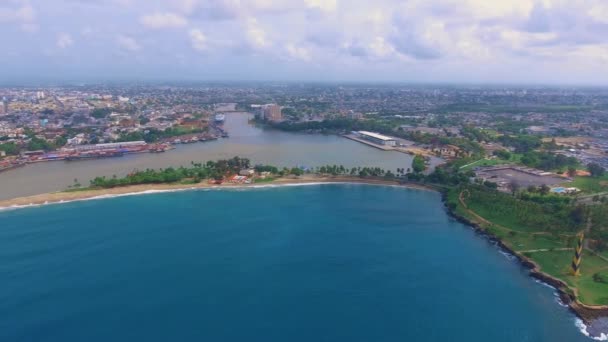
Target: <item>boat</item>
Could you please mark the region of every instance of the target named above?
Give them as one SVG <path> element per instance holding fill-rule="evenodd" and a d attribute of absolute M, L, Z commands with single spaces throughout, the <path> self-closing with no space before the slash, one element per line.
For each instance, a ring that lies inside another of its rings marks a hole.
<path fill-rule="evenodd" d="M 225 115 L 223 114 L 216 114 L 214 118 L 214 121 L 217 123 L 223 123 L 225 120 Z"/>

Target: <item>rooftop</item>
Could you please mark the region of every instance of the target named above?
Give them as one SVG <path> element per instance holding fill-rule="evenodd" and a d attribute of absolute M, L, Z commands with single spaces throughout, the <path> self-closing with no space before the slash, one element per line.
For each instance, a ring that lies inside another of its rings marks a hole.
<path fill-rule="evenodd" d="M 357 133 L 364 135 L 378 139 L 385 141 L 395 140 L 394 139 L 394 138 L 371 132 L 365 131 L 360 131 Z"/>

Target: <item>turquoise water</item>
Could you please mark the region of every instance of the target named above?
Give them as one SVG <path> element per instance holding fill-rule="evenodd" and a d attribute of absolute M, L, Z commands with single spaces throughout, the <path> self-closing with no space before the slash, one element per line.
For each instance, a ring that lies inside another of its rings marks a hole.
<path fill-rule="evenodd" d="M 436 193 L 396 188 L 359 185 L 322 185 L 312 186 L 232 190 L 192 191 L 114 198 L 0 212 L 0 341 L 591 341 L 576 329 L 574 316 L 557 303 L 553 290 L 532 280 L 521 267 L 467 227 L 448 218 Z"/>

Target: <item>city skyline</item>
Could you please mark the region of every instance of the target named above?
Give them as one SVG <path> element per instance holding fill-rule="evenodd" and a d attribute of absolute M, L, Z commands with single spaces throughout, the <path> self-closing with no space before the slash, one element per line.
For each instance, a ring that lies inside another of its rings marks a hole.
<path fill-rule="evenodd" d="M 153 4 L 138 0 L 79 1 L 75 0 L 11 0 L 0 5 L 0 29 L 5 33 L 4 52 L 0 57 L 2 83 L 137 81 L 278 81 L 365 82 L 555 84 L 605 85 L 608 74 L 608 3 L 600 1 L 516 0 L 494 3 L 476 0 L 401 1 L 383 0 L 371 4 L 364 1 L 210 0 L 157 1 Z"/>

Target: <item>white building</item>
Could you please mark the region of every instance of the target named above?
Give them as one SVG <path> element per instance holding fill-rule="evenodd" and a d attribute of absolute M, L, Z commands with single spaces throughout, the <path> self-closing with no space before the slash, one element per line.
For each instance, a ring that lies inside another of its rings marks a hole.
<path fill-rule="evenodd" d="M 365 131 L 358 131 L 357 134 L 362 138 L 370 141 L 377 144 L 388 146 L 396 146 L 396 141 L 394 138 L 386 136 L 376 133 Z"/>

